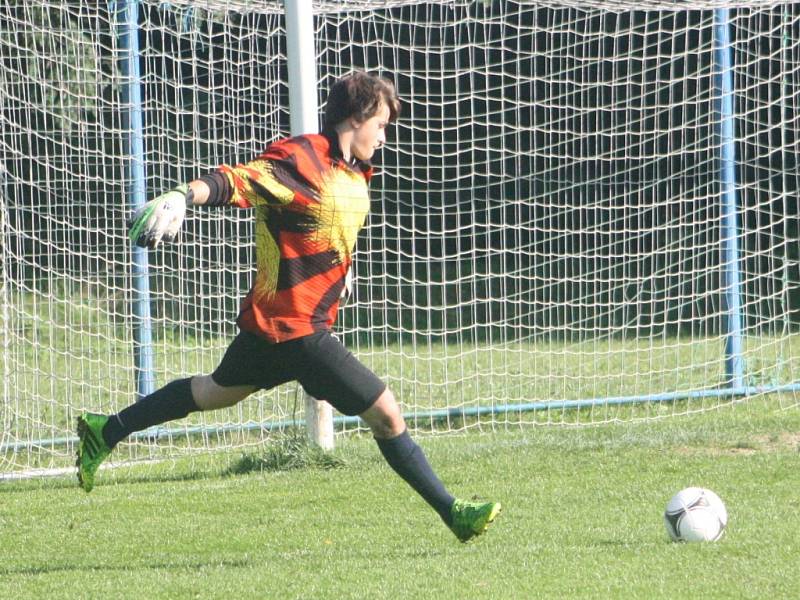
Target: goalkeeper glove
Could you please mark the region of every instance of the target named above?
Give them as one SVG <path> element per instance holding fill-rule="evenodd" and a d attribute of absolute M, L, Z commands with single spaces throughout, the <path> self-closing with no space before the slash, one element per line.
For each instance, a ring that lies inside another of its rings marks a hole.
<path fill-rule="evenodd" d="M 135 212 L 129 223 L 129 238 L 141 247 L 155 248 L 162 239 L 168 242 L 175 241 L 184 218 L 187 204 L 191 198 L 191 191 L 188 184 L 183 184 L 146 203 Z"/>

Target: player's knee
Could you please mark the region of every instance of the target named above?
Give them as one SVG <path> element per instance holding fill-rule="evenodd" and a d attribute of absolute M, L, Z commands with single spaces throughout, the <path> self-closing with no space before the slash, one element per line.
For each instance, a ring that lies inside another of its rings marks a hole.
<path fill-rule="evenodd" d="M 391 391 L 387 388 L 378 398 L 376 401 L 362 416 L 369 426 L 373 434 L 376 438 L 385 439 L 393 438 L 405 431 L 406 425 L 400 407 Z"/>

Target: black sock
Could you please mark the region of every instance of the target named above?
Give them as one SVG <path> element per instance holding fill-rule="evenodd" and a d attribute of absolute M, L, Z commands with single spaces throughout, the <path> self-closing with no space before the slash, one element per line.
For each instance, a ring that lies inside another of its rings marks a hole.
<path fill-rule="evenodd" d="M 107 445 L 112 448 L 124 438 L 134 432 L 143 430 L 155 425 L 185 417 L 190 413 L 200 410 L 194 401 L 191 391 L 191 377 L 174 381 L 170 383 L 123 410 L 119 413 L 110 417 L 103 430 L 103 437 Z"/>
<path fill-rule="evenodd" d="M 449 525 L 451 521 L 450 512 L 454 499 L 447 491 L 430 466 L 422 450 L 411 438 L 407 430 L 399 436 L 389 439 L 375 439 L 386 460 L 396 473 L 400 476 L 432 506 L 445 522 Z"/>

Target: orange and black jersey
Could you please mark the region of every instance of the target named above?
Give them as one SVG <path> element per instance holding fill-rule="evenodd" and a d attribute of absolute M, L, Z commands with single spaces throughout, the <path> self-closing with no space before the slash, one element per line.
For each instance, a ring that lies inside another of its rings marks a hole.
<path fill-rule="evenodd" d="M 255 220 L 257 273 L 252 287 L 243 301 L 237 323 L 241 329 L 259 335 L 274 344 L 329 329 L 333 324 L 358 234 L 364 224 L 369 208 L 368 185 L 372 170 L 366 163 L 348 164 L 343 160 L 335 136 L 313 134 L 275 142 L 261 155 L 249 163 L 233 167 L 224 165 L 217 171 L 201 178 L 211 189 L 208 205 L 230 204 L 242 208 L 255 208 Z"/>

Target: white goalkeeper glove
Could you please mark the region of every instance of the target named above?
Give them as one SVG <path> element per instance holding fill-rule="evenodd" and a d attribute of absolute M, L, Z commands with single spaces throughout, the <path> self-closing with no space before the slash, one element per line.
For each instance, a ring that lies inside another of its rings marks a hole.
<path fill-rule="evenodd" d="M 162 239 L 168 242 L 172 242 L 176 239 L 184 218 L 191 191 L 188 184 L 183 184 L 146 203 L 137 210 L 131 218 L 129 226 L 129 238 L 141 247 L 155 248 Z"/>

